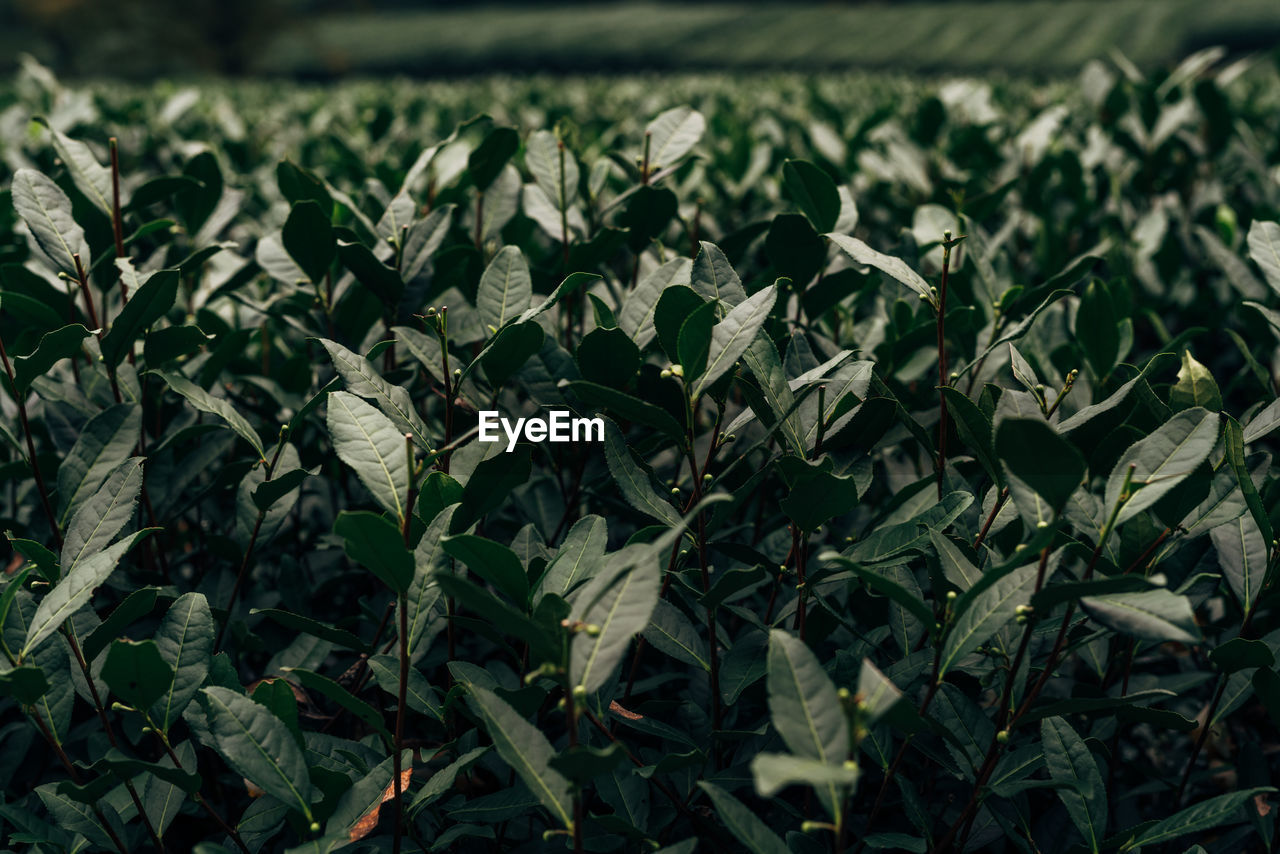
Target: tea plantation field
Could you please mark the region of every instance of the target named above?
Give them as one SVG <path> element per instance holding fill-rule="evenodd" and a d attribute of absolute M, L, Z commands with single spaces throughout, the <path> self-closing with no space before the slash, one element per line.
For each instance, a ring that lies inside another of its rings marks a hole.
<path fill-rule="evenodd" d="M 1275 848 L 1280 737 L 1280 476 L 1274 463 L 1280 420 L 1280 75 L 1273 61 L 1208 49 L 1160 71 L 1116 57 L 1054 82 L 871 74 L 483 77 L 448 83 L 65 84 L 30 58 L 0 94 L 0 491 L 0 840 L 15 852 L 465 852 L 1243 852 Z M 482 412 L 508 419 L 599 418 L 603 434 L 571 442 L 483 440 Z"/>

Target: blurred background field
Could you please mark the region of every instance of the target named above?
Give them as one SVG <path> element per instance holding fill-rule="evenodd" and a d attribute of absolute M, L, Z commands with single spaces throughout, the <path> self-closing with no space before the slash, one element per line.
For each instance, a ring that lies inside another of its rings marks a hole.
<path fill-rule="evenodd" d="M 0 71 L 16 67 L 18 53 L 27 51 L 65 77 L 149 78 L 217 74 L 292 76 L 320 79 L 377 74 L 431 76 L 538 70 L 560 72 L 786 69 L 794 70 L 871 69 L 937 73 L 998 70 L 1038 76 L 1071 74 L 1090 59 L 1122 54 L 1139 69 L 1165 65 L 1204 46 L 1221 44 L 1234 54 L 1270 50 L 1280 43 L 1280 2 L 1269 0 L 1069 0 L 922 2 L 743 2 L 679 3 L 626 0 L 614 2 L 392 2 L 373 0 L 191 0 L 1 0 L 0 5 Z"/>

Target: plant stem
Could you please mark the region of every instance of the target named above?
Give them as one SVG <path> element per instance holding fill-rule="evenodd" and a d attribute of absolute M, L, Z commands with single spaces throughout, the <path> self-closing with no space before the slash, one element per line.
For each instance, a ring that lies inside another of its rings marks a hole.
<path fill-rule="evenodd" d="M 266 510 L 259 510 L 250 539 L 241 562 L 228 604 L 226 620 L 220 628 L 215 641 L 214 650 L 220 648 L 227 629 L 232 621 L 233 611 L 243 584 L 258 537 L 267 512 Z M 287 426 L 282 428 L 272 460 L 267 465 L 264 483 L 270 480 L 286 440 L 288 431 Z"/>
<path fill-rule="evenodd" d="M 192 794 L 196 801 L 231 839 L 244 854 L 252 854 L 236 829 L 227 823 L 198 791 Z M 173 749 L 166 734 L 147 716 L 147 722 L 176 768 L 180 771 L 185 770 L 179 758 Z"/>
<path fill-rule="evenodd" d="M 402 757 L 404 746 L 403 731 L 409 674 L 409 635 L 407 609 L 407 593 L 397 592 L 397 604 L 399 615 L 399 676 L 397 690 L 397 703 L 394 736 L 394 768 L 393 795 L 396 805 L 395 831 L 393 838 L 393 854 L 400 854 L 405 819 L 403 798 Z M 409 481 L 405 512 L 402 524 L 402 536 L 405 549 L 410 550 L 412 511 L 415 496 L 414 483 L 414 448 L 411 434 L 405 434 L 405 446 L 408 459 Z"/>
<path fill-rule="evenodd" d="M 936 330 L 938 357 L 939 385 L 939 417 L 938 440 L 937 479 L 938 500 L 942 500 L 947 454 L 948 411 L 943 390 L 949 385 L 949 372 L 945 341 L 945 324 L 946 302 L 950 258 L 952 243 L 952 235 L 950 231 L 944 231 L 943 256 L 937 311 Z"/>
<path fill-rule="evenodd" d="M 109 718 L 106 713 L 90 667 L 84 656 L 73 628 L 69 622 L 64 625 L 62 630 L 69 644 L 89 689 L 96 712 L 112 747 L 118 751 L 120 746 Z M 131 780 L 125 780 L 124 785 L 157 851 L 164 852 L 165 848 L 154 826 L 146 812 L 141 800 Z"/>
<path fill-rule="evenodd" d="M 1006 486 L 1000 493 L 972 546 L 975 550 L 979 549 L 982 544 L 985 540 L 993 523 L 1009 496 L 1009 491 Z"/>

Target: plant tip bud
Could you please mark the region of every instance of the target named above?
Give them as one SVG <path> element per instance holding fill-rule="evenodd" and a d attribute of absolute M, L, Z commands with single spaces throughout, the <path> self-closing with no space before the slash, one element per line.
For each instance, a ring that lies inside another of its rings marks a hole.
<path fill-rule="evenodd" d="M 955 590 L 951 590 L 946 593 L 946 599 L 949 601 L 954 601 L 958 598 L 958 594 Z"/>
<path fill-rule="evenodd" d="M 586 698 L 588 693 L 585 685 L 579 684 L 573 688 L 573 696 L 575 700 L 581 700 Z"/>
<path fill-rule="evenodd" d="M 1007 729 L 1005 730 L 1001 730 L 997 733 L 996 738 L 997 742 L 1001 744 L 1007 744 L 1009 740 L 1010 735 Z"/>
<path fill-rule="evenodd" d="M 309 830 L 313 833 L 317 833 L 320 831 L 321 827 L 319 823 L 315 821 L 312 821 L 309 826 Z"/>

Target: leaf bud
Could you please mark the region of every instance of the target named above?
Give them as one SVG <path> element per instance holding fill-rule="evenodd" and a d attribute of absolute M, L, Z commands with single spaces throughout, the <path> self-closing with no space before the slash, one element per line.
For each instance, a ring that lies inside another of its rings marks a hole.
<path fill-rule="evenodd" d="M 585 685 L 579 684 L 573 688 L 573 696 L 575 700 L 584 700 L 587 696 L 587 690 Z"/>
<path fill-rule="evenodd" d="M 712 480 L 712 475 L 709 473 L 704 473 L 701 480 L 705 483 L 710 483 Z"/>
<path fill-rule="evenodd" d="M 955 590 L 951 590 L 946 593 L 946 599 L 950 602 L 954 602 L 958 598 L 958 594 Z"/>
<path fill-rule="evenodd" d="M 434 306 L 431 306 L 426 309 L 425 316 L 429 318 L 432 318 L 436 316 L 437 312 Z"/>
<path fill-rule="evenodd" d="M 672 372 L 668 369 L 662 369 L 660 372 L 660 378 L 669 378 L 672 376 Z"/>
<path fill-rule="evenodd" d="M 673 364 L 670 369 L 672 374 L 678 377 L 683 377 L 683 369 L 682 365 L 678 364 Z"/>
<path fill-rule="evenodd" d="M 843 702 L 848 700 L 851 696 L 851 693 L 848 688 L 844 687 L 840 687 L 837 691 L 838 698 Z"/>
<path fill-rule="evenodd" d="M 676 496 L 680 495 L 680 489 L 677 487 L 672 487 L 671 491 L 671 495 Z"/>
<path fill-rule="evenodd" d="M 843 768 L 848 771 L 853 771 L 857 769 L 857 764 L 854 760 L 846 759 L 842 764 Z"/>
<path fill-rule="evenodd" d="M 453 374 L 454 378 L 460 378 L 462 374 L 461 368 L 455 368 Z"/>
<path fill-rule="evenodd" d="M 809 833 L 821 829 L 821 823 L 807 820 L 802 822 L 801 827 L 801 831 L 804 833 Z"/>
<path fill-rule="evenodd" d="M 316 821 L 312 821 L 309 826 L 310 832 L 315 833 L 320 832 L 321 828 L 320 824 Z"/>
<path fill-rule="evenodd" d="M 598 637 L 602 631 L 601 627 L 597 624 L 586 624 L 583 630 L 590 637 Z"/>
<path fill-rule="evenodd" d="M 1001 744 L 1007 744 L 1010 736 L 1008 729 L 1004 729 L 999 731 L 996 735 L 996 741 Z"/>
<path fill-rule="evenodd" d="M 737 439 L 735 434 L 728 434 L 726 438 L 727 443 L 728 442 L 733 442 Z"/>

